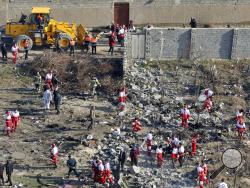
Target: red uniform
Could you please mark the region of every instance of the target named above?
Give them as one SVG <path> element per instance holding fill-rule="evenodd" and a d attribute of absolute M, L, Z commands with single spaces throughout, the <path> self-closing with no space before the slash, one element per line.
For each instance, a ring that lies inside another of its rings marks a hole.
<path fill-rule="evenodd" d="M 8 111 L 6 114 L 6 119 L 5 117 L 6 122 L 5 120 L 6 124 L 6 129 L 5 127 L 6 135 L 8 135 L 9 136 L 12 129 L 12 124 L 11 113 Z"/>
<path fill-rule="evenodd" d="M 242 137 L 244 132 L 246 131 L 246 127 L 244 122 L 242 121 L 238 121 L 236 125 L 236 126 L 238 133 L 239 137 Z"/>
<path fill-rule="evenodd" d="M 133 132 L 137 132 L 141 130 L 142 129 L 140 121 L 137 119 L 133 121 L 135 122 L 132 123 L 132 128 Z"/>
<path fill-rule="evenodd" d="M 18 111 L 17 110 L 13 112 L 12 112 L 11 116 L 12 122 L 12 127 L 13 131 L 15 131 L 17 126 L 18 126 L 18 122 L 20 121 L 20 116 Z"/>
<path fill-rule="evenodd" d="M 202 167 L 204 171 L 205 176 L 209 175 L 208 174 L 208 168 L 207 164 L 204 163 Z"/>
<path fill-rule="evenodd" d="M 241 121 L 244 122 L 244 120 L 243 113 L 238 111 L 237 110 L 236 116 L 236 120 L 237 122 Z"/>
<path fill-rule="evenodd" d="M 210 111 L 211 113 L 212 107 L 212 102 L 211 98 L 207 98 L 204 102 L 204 109 L 207 109 L 209 113 Z"/>
<path fill-rule="evenodd" d="M 174 147 L 176 148 L 173 148 L 171 156 L 171 160 L 172 159 L 175 160 L 173 159 L 177 160 L 178 150 L 178 148 Z"/>
<path fill-rule="evenodd" d="M 151 133 L 148 133 L 147 138 L 147 153 L 150 158 L 151 155 L 152 145 L 152 141 L 153 137 Z"/>
<path fill-rule="evenodd" d="M 54 165 L 57 166 L 58 162 L 58 158 L 59 152 L 58 147 L 54 144 L 52 144 L 51 147 L 51 160 Z"/>
<path fill-rule="evenodd" d="M 104 165 L 105 171 L 105 175 L 111 185 L 113 183 L 113 179 L 111 178 L 111 174 L 110 163 L 109 162 L 105 163 L 105 167 Z"/>
<path fill-rule="evenodd" d="M 163 152 L 161 148 L 157 148 L 156 152 L 157 164 L 158 167 L 162 167 L 163 163 Z"/>
<path fill-rule="evenodd" d="M 204 172 L 205 171 L 201 171 L 199 174 L 199 184 L 200 188 L 204 188 L 204 181 L 207 185 L 208 184 L 208 180 Z"/>
<path fill-rule="evenodd" d="M 19 48 L 17 47 L 19 46 L 15 45 L 11 48 L 13 59 L 13 63 L 16 64 L 17 57 Z"/>
<path fill-rule="evenodd" d="M 53 77 L 52 73 L 47 73 L 45 78 L 45 82 L 48 86 L 48 87 L 52 88 L 52 79 Z"/>
<path fill-rule="evenodd" d="M 190 112 L 187 108 L 183 108 L 182 110 L 181 108 L 181 112 L 180 115 L 182 119 L 182 126 L 187 128 L 188 126 L 188 121 L 190 117 Z"/>
<path fill-rule="evenodd" d="M 113 31 L 109 40 L 109 45 L 110 47 L 114 47 L 115 45 L 115 35 Z"/>
<path fill-rule="evenodd" d="M 120 103 L 125 103 L 126 101 L 126 91 L 125 87 L 122 87 L 119 92 L 119 100 L 118 98 L 119 102 Z"/>
<path fill-rule="evenodd" d="M 192 156 L 195 156 L 196 155 L 197 143 L 197 137 L 193 137 L 192 140 Z"/>
<path fill-rule="evenodd" d="M 103 165 L 101 161 L 99 161 L 98 164 L 98 182 L 102 184 L 105 184 L 106 183 L 106 179 L 105 170 Z"/>

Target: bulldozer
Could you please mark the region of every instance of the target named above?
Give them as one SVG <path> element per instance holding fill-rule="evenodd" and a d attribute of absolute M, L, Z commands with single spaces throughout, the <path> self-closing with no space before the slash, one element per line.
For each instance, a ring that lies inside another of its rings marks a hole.
<path fill-rule="evenodd" d="M 5 43 L 10 43 L 10 41 L 18 45 L 20 51 L 24 51 L 24 44 L 27 39 L 29 43 L 29 50 L 34 46 L 48 46 L 57 47 L 62 50 L 66 50 L 69 48 L 71 39 L 76 41 L 78 44 L 82 44 L 85 37 L 88 33 L 85 27 L 81 25 L 76 25 L 76 23 L 59 22 L 55 20 L 50 17 L 50 7 L 33 7 L 31 13 L 28 17 L 22 14 L 22 15 L 19 21 L 7 21 L 5 28 L 5 34 L 2 38 L 2 41 L 9 41 Z"/>

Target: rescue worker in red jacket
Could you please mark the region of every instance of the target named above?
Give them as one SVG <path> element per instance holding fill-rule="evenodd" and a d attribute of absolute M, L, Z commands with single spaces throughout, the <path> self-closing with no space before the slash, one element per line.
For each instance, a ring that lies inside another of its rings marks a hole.
<path fill-rule="evenodd" d="M 98 182 L 102 184 L 105 184 L 106 183 L 106 179 L 104 166 L 101 160 L 99 160 L 98 163 Z"/>
<path fill-rule="evenodd" d="M 13 63 L 16 64 L 18 53 L 19 49 L 17 45 L 15 44 L 14 44 L 11 49 L 13 58 Z"/>
<path fill-rule="evenodd" d="M 158 168 L 161 168 L 163 164 L 163 154 L 162 145 L 161 145 L 156 149 L 156 153 L 157 163 Z"/>
<path fill-rule="evenodd" d="M 204 102 L 204 106 L 203 104 L 204 109 L 207 109 L 209 113 L 210 112 L 212 111 L 212 102 L 211 98 L 208 97 Z"/>
<path fill-rule="evenodd" d="M 153 138 L 152 131 L 150 131 L 147 136 L 147 142 L 146 140 L 147 148 L 147 153 L 149 157 L 151 157 L 152 149 L 152 144 L 153 140 L 152 142 Z"/>
<path fill-rule="evenodd" d="M 115 43 L 115 34 L 116 33 L 112 32 L 109 38 L 109 47 L 110 47 L 108 52 L 111 52 L 111 55 L 113 55 Z"/>
<path fill-rule="evenodd" d="M 141 123 L 138 118 L 135 118 L 132 124 L 132 128 L 133 132 L 137 132 L 141 130 L 142 129 L 141 124 Z"/>
<path fill-rule="evenodd" d="M 119 30 L 117 38 L 118 38 L 118 41 L 121 45 L 121 47 L 124 47 L 124 43 L 125 35 L 126 30 L 124 29 L 126 29 L 124 24 Z"/>
<path fill-rule="evenodd" d="M 119 91 L 119 98 L 118 99 L 119 103 L 125 103 L 126 101 L 126 90 L 125 86 L 122 86 Z"/>
<path fill-rule="evenodd" d="M 208 175 L 208 168 L 207 164 L 203 161 L 202 162 L 202 166 L 204 173 L 207 178 Z M 208 184 L 208 179 L 206 179 L 206 184 Z"/>
<path fill-rule="evenodd" d="M 208 184 L 208 180 L 204 171 L 203 169 L 202 171 L 200 171 L 198 179 L 199 179 L 199 184 L 200 188 L 204 188 L 204 181 L 207 185 Z"/>
<path fill-rule="evenodd" d="M 179 148 L 175 147 L 172 149 L 171 157 L 173 166 L 175 169 L 175 164 L 178 159 L 177 155 L 178 157 L 178 149 Z"/>
<path fill-rule="evenodd" d="M 236 116 L 236 122 L 242 121 L 243 123 L 244 121 L 244 111 L 245 110 L 241 109 L 237 111 Z"/>
<path fill-rule="evenodd" d="M 48 87 L 49 88 L 51 89 L 53 85 L 52 84 L 53 75 L 51 70 L 49 70 L 45 77 L 45 83 Z"/>
<path fill-rule="evenodd" d="M 190 112 L 187 105 L 185 104 L 183 108 L 182 110 L 181 108 L 181 113 L 180 114 L 182 121 L 182 123 L 181 123 L 183 127 L 188 128 L 188 121 L 190 117 Z"/>
<path fill-rule="evenodd" d="M 10 111 L 6 111 L 5 120 L 6 125 L 5 130 L 6 135 L 9 136 L 10 136 L 10 133 L 12 129 L 12 125 L 11 112 Z"/>
<path fill-rule="evenodd" d="M 16 129 L 20 120 L 20 115 L 18 110 L 14 110 L 16 111 L 12 112 L 11 116 L 13 128 L 12 130 L 15 132 Z"/>
<path fill-rule="evenodd" d="M 52 143 L 51 148 L 51 157 L 52 165 L 53 163 L 55 167 L 57 167 L 58 161 L 59 150 L 55 143 Z"/>
<path fill-rule="evenodd" d="M 110 164 L 108 159 L 106 159 L 105 162 L 104 166 L 106 179 L 108 180 L 109 184 L 113 184 L 113 180 L 111 176 L 111 171 Z"/>
<path fill-rule="evenodd" d="M 243 134 L 246 130 L 246 126 L 244 122 L 241 120 L 237 122 L 236 126 L 237 132 L 238 130 L 238 135 L 240 139 L 243 139 Z"/>
<path fill-rule="evenodd" d="M 191 155 L 192 157 L 196 156 L 197 146 L 197 141 L 199 138 L 199 134 L 196 135 L 195 134 L 192 138 L 192 142 L 191 140 L 192 144 L 192 151 Z"/>

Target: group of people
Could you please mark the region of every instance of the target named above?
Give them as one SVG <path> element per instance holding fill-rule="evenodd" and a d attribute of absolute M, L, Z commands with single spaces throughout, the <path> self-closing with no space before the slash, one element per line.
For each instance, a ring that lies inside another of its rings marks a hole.
<path fill-rule="evenodd" d="M 147 154 L 151 162 L 152 160 L 152 151 L 153 147 L 155 149 L 157 165 L 158 168 L 162 168 L 162 167 L 164 163 L 164 155 L 169 154 L 172 161 L 173 166 L 175 169 L 176 163 L 177 162 L 179 162 L 181 168 L 183 164 L 183 160 L 186 152 L 182 143 L 176 136 L 173 136 L 172 139 L 168 138 L 165 144 L 165 148 L 161 143 L 159 146 L 154 146 L 153 143 L 153 135 L 151 131 L 147 134 L 146 144 L 147 146 Z"/>
<path fill-rule="evenodd" d="M 162 168 L 164 163 L 165 155 L 170 153 L 170 158 L 172 161 L 173 167 L 175 168 L 177 161 L 182 168 L 184 159 L 187 154 L 191 157 L 196 156 L 197 150 L 197 142 L 202 137 L 198 134 L 193 134 L 190 139 L 190 143 L 189 148 L 191 148 L 191 151 L 186 150 L 183 143 L 174 135 L 171 140 L 169 137 L 166 142 L 166 146 L 161 145 L 154 145 L 153 142 L 154 136 L 151 130 L 147 135 L 146 139 L 147 151 L 147 155 L 151 164 L 154 156 L 158 168 Z M 208 184 L 208 167 L 203 158 L 201 163 L 198 164 L 197 170 L 198 176 L 197 181 L 200 188 L 204 188 L 204 183 Z M 105 166 L 102 166 L 102 162 L 95 160 L 93 162 L 93 169 L 94 177 L 95 181 L 103 183 L 106 182 L 105 173 Z M 138 166 L 138 160 L 141 154 L 140 148 L 138 144 L 131 145 L 131 147 L 129 155 L 132 166 Z M 203 91 L 202 95 L 205 96 L 203 105 L 203 109 L 206 109 L 210 113 L 212 110 L 212 103 L 213 91 L 208 88 Z M 118 109 L 121 111 L 125 110 L 126 104 L 127 90 L 124 85 L 119 90 L 118 105 Z M 190 117 L 190 112 L 188 108 L 188 105 L 184 105 L 183 109 L 181 109 L 180 116 L 182 120 L 181 125 L 187 128 Z M 142 124 L 137 116 L 132 123 L 132 132 L 138 132 L 142 130 Z M 119 163 L 122 169 L 124 168 L 124 164 L 126 160 L 126 153 L 124 149 L 119 153 Z M 237 124 L 240 130 L 243 128 L 238 125 L 243 123 L 243 110 L 239 110 L 237 113 Z M 225 184 L 223 181 L 221 184 Z"/>
<path fill-rule="evenodd" d="M 18 46 L 15 42 L 11 48 L 12 58 L 13 65 L 14 64 L 18 63 L 17 62 L 19 51 L 20 51 Z M 5 42 L 1 42 L 1 50 L 3 62 L 9 62 L 7 61 L 8 59 L 8 54 L 7 47 Z M 27 60 L 28 58 L 28 54 L 30 43 L 30 39 L 25 39 L 22 41 L 23 43 L 25 55 L 24 59 Z"/>
<path fill-rule="evenodd" d="M 105 159 L 105 161 L 103 164 L 102 160 L 98 159 L 98 157 L 94 157 L 93 162 L 92 160 L 92 164 L 93 178 L 95 183 L 99 183 L 104 185 L 104 184 L 108 183 L 109 184 L 113 184 L 113 178 L 111 176 L 111 169 L 109 159 Z"/>
<path fill-rule="evenodd" d="M 212 101 L 213 91 L 211 89 L 207 88 L 206 88 L 202 94 L 202 95 L 206 97 L 205 98 L 203 105 L 203 109 L 207 110 L 210 114 L 212 111 Z M 182 109 L 181 108 L 180 116 L 182 121 L 181 124 L 183 127 L 188 128 L 188 125 L 190 117 L 190 110 L 188 109 L 188 105 L 186 104 L 185 103 Z"/>
<path fill-rule="evenodd" d="M 95 35 L 91 36 L 90 34 L 87 34 L 84 39 L 83 46 L 83 50 L 82 48 L 83 52 L 84 52 L 88 53 L 90 49 L 90 45 L 92 49 L 92 54 L 96 54 L 96 51 L 97 43 L 100 37 L 99 35 Z"/>
<path fill-rule="evenodd" d="M 110 48 L 108 52 L 110 52 L 112 56 L 113 55 L 114 49 L 114 47 L 116 43 L 117 40 L 118 42 L 121 46 L 122 48 L 124 45 L 124 41 L 127 31 L 128 31 L 125 25 L 119 26 L 119 24 L 116 24 L 116 25 L 112 23 L 111 27 L 111 31 L 110 31 L 111 33 L 109 37 L 109 46 Z"/>
<path fill-rule="evenodd" d="M 50 153 L 50 160 L 52 164 L 53 164 L 55 168 L 57 168 L 59 161 L 58 159 L 59 155 L 59 149 L 61 145 L 61 144 L 58 146 L 54 143 L 51 144 Z M 78 174 L 76 167 L 77 169 L 77 163 L 75 158 L 73 158 L 69 153 L 68 158 L 67 163 L 66 163 L 69 170 L 68 171 L 68 178 L 69 178 L 72 172 L 73 172 L 76 177 L 79 177 L 79 172 Z"/>
<path fill-rule="evenodd" d="M 18 110 L 14 110 L 16 111 L 6 111 L 5 118 L 5 130 L 4 128 L 5 135 L 10 136 L 10 132 L 11 133 L 15 132 L 18 125 L 19 125 L 20 119 L 20 115 Z"/>
<path fill-rule="evenodd" d="M 57 112 L 57 114 L 60 114 L 61 97 L 61 93 L 60 93 L 58 84 L 60 83 L 55 76 L 55 74 L 54 76 L 51 70 L 46 74 L 45 79 L 44 91 L 43 95 L 44 107 L 46 111 L 50 110 L 50 107 L 51 101 L 54 101 L 55 109 Z"/>
<path fill-rule="evenodd" d="M 207 164 L 203 161 L 200 163 L 198 163 L 197 170 L 198 177 L 197 178 L 197 183 L 198 181 L 199 188 L 204 188 L 204 183 L 207 184 L 208 184 L 208 168 Z"/>

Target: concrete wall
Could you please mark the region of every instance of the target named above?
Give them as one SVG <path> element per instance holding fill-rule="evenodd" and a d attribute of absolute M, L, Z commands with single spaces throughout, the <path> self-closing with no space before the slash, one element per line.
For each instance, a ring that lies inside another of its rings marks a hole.
<path fill-rule="evenodd" d="M 230 59 L 231 57 L 231 53 L 233 38 L 233 29 L 228 29 L 218 28 L 204 29 L 192 29 L 191 48 L 190 55 L 191 53 L 191 58 L 201 58 L 208 59 L 212 58 L 219 59 Z"/>
<path fill-rule="evenodd" d="M 134 21 L 135 24 L 145 24 L 149 23 L 156 24 L 166 23 L 175 24 L 189 23 L 191 17 L 195 17 L 199 23 L 233 23 L 250 22 L 250 0 L 133 0 L 135 1 L 127 0 L 52 0 L 0 0 L 0 25 L 5 23 L 7 19 L 12 19 L 20 16 L 21 12 L 29 15 L 32 6 L 48 6 L 53 9 L 52 16 L 57 20 L 81 23 L 88 27 L 108 25 L 113 20 L 114 14 L 114 2 L 128 2 L 130 6 L 130 19 Z"/>
<path fill-rule="evenodd" d="M 164 59 L 189 58 L 190 50 L 191 34 L 191 30 L 189 29 L 153 29 L 155 30 L 148 31 L 146 35 L 146 45 L 147 43 L 146 52 L 146 58 L 150 59 Z"/>
<path fill-rule="evenodd" d="M 226 28 L 214 28 L 192 29 L 188 29 L 176 28 L 172 29 L 164 28 L 156 28 L 150 30 L 146 32 L 146 46 L 145 44 L 146 59 L 156 60 L 179 59 L 183 58 L 186 59 L 228 59 L 250 59 L 250 28 L 238 28 L 234 29 Z"/>
<path fill-rule="evenodd" d="M 250 29 L 248 28 L 242 28 L 240 29 L 236 29 L 234 30 L 234 34 L 232 50 L 231 58 L 234 59 L 249 59 L 250 57 Z"/>
<path fill-rule="evenodd" d="M 55 0 L 51 2 L 40 0 L 42 1 L 37 1 L 21 0 L 19 1 L 15 0 L 15 2 L 9 3 L 7 4 L 8 10 L 6 14 L 7 19 L 16 19 L 20 18 L 21 13 L 27 14 L 28 16 L 31 12 L 32 7 L 37 6 L 48 6 L 52 9 L 51 16 L 59 21 L 63 21 L 80 23 L 87 27 L 109 25 L 113 20 L 112 6 L 113 6 L 111 2 L 107 1 L 107 2 L 102 1 L 98 2 L 89 1 L 85 3 L 84 0 L 80 0 L 64 1 L 60 0 L 56 1 Z M 2 24 L 5 23 L 5 18 L 4 20 L 0 19 Z"/>

